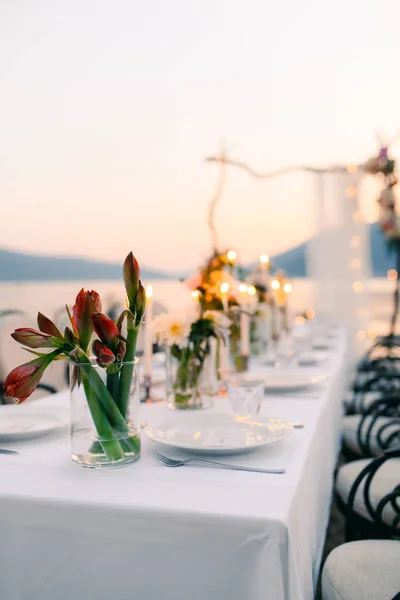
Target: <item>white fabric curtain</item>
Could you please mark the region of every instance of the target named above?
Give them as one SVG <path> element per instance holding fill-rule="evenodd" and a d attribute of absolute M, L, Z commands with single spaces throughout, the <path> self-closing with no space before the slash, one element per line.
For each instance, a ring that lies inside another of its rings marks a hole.
<path fill-rule="evenodd" d="M 316 171 L 312 174 L 315 191 L 314 195 L 315 233 L 308 246 L 307 253 L 307 271 L 314 284 L 314 304 L 316 312 L 322 314 L 346 326 L 351 336 L 353 355 L 359 353 L 365 344 L 368 309 L 368 290 L 367 281 L 370 275 L 369 243 L 367 227 L 359 208 L 358 186 L 361 175 L 360 169 L 350 173 L 347 168 L 339 168 Z"/>

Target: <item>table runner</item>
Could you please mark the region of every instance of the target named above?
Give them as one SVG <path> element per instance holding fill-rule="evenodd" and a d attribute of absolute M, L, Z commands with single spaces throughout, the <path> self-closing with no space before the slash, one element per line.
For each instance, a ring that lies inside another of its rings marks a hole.
<path fill-rule="evenodd" d="M 305 427 L 283 441 L 242 457 L 229 457 L 230 462 L 286 468 L 285 476 L 220 470 L 204 467 L 167 468 L 153 460 L 146 451 L 148 442 L 143 439 L 143 458 L 134 465 L 112 471 L 94 471 L 78 467 L 70 461 L 69 432 L 35 440 L 6 445 L 21 451 L 19 456 L 0 456 L 0 587 L 2 600 L 162 600 L 309 600 L 313 598 L 328 520 L 334 470 L 339 446 L 341 405 L 347 354 L 346 334 L 340 331 L 329 359 L 329 382 L 316 388 L 285 396 L 268 395 L 263 404 L 262 414 L 303 422 Z M 143 405 L 142 418 L 152 424 L 166 417 L 185 418 L 185 412 L 172 412 L 162 405 Z M 68 406 L 68 392 L 63 392 L 40 402 Z M 228 400 L 218 397 L 212 410 L 218 412 L 230 410 Z"/>

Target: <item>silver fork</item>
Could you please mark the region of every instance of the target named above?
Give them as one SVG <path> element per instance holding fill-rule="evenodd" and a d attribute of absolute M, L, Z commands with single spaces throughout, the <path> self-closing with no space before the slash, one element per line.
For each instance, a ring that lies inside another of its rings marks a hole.
<path fill-rule="evenodd" d="M 190 458 L 179 460 L 172 459 L 161 454 L 154 448 L 150 446 L 149 451 L 151 456 L 168 467 L 178 467 L 186 465 L 190 463 L 196 463 L 231 470 L 236 470 L 254 472 L 272 474 L 285 474 L 285 469 L 266 469 L 236 465 L 232 465 L 215 461 L 197 458 Z"/>

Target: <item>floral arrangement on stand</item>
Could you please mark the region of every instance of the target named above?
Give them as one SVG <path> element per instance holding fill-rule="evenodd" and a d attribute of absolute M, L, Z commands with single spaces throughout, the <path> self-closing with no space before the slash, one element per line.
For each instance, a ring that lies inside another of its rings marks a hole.
<path fill-rule="evenodd" d="M 383 186 L 377 201 L 380 209 L 380 215 L 379 220 L 381 229 L 385 236 L 389 251 L 395 252 L 396 256 L 396 269 L 398 276 L 396 280 L 394 295 L 394 305 L 390 328 L 390 335 L 394 335 L 395 331 L 399 308 L 400 293 L 399 288 L 400 264 L 400 218 L 397 213 L 396 208 L 396 199 L 393 188 L 397 185 L 398 181 L 395 173 L 396 161 L 388 157 L 388 146 L 384 144 L 379 151 L 378 155 L 368 160 L 363 166 L 365 172 L 379 177 Z"/>
<path fill-rule="evenodd" d="M 242 270 L 236 263 L 236 251 L 230 250 L 223 253 L 215 251 L 212 255 L 200 269 L 198 273 L 188 279 L 185 283 L 199 303 L 202 311 L 210 310 L 224 312 L 230 318 L 229 338 L 228 342 L 230 355 L 230 363 L 235 371 L 240 372 L 247 370 L 249 357 L 251 352 L 251 332 L 253 328 L 253 318 L 256 290 L 254 286 L 249 286 L 242 281 Z M 218 346 L 218 353 L 224 354 L 224 349 L 219 341 Z M 224 364 L 225 360 L 221 358 L 220 362 Z M 223 370 L 230 370 L 227 365 Z"/>
<path fill-rule="evenodd" d="M 275 301 L 277 307 L 280 315 L 280 324 L 279 326 L 281 331 L 287 333 L 289 330 L 288 298 L 288 296 L 292 291 L 292 286 L 283 270 L 278 270 L 271 285 L 274 291 Z"/>
<path fill-rule="evenodd" d="M 38 330 L 27 328 L 19 328 L 12 334 L 13 338 L 36 357 L 32 360 L 14 369 L 8 374 L 4 384 L 6 395 L 15 398 L 18 404 L 22 403 L 34 392 L 45 370 L 54 360 L 69 359 L 70 363 L 72 457 L 75 462 L 85 466 L 106 468 L 132 462 L 140 458 L 140 427 L 138 419 L 139 395 L 138 366 L 135 358 L 136 342 L 145 311 L 146 299 L 145 292 L 140 280 L 140 267 L 131 252 L 126 258 L 123 267 L 123 276 L 126 290 L 128 306 L 115 322 L 102 312 L 102 303 L 98 292 L 81 290 L 77 296 L 72 312 L 66 306 L 70 324 L 62 334 L 53 322 L 42 314 L 38 314 Z"/>
<path fill-rule="evenodd" d="M 275 298 L 271 288 L 271 276 L 272 264 L 267 254 L 260 255 L 260 262 L 246 277 L 246 282 L 255 288 L 257 301 L 252 320 L 251 335 L 252 351 L 256 356 L 268 350 L 272 343 L 273 339 L 273 333 L 276 332 L 275 314 L 276 310 Z"/>
<path fill-rule="evenodd" d="M 211 397 L 218 394 L 220 387 L 220 383 L 218 375 L 219 363 L 219 356 L 217 350 L 217 344 L 226 345 L 231 320 L 221 311 L 201 310 L 192 310 L 186 311 L 173 312 L 160 315 L 153 320 L 152 327 L 157 340 L 165 346 L 167 359 L 167 398 L 169 406 L 180 409 L 197 408 L 204 408 L 209 405 Z"/>
<path fill-rule="evenodd" d="M 233 250 L 222 253 L 216 252 L 200 267 L 199 271 L 184 282 L 191 292 L 196 294 L 200 304 L 202 311 L 210 310 L 223 311 L 228 307 L 238 305 L 236 292 L 238 283 L 234 277 L 236 254 Z M 227 292 L 221 291 L 223 284 L 227 284 Z"/>

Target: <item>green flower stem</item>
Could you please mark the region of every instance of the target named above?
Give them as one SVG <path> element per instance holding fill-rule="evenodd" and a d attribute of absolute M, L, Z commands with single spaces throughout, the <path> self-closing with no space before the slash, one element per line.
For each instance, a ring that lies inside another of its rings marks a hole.
<path fill-rule="evenodd" d="M 124 359 L 124 363 L 133 363 L 131 364 L 123 364 L 120 375 L 119 388 L 119 396 L 117 404 L 120 412 L 125 419 L 129 403 L 129 399 L 134 366 L 133 362 L 135 359 L 136 347 L 137 339 L 140 327 L 130 326 L 130 318 L 127 321 L 127 334 L 126 353 Z"/>
<path fill-rule="evenodd" d="M 114 431 L 124 437 L 124 441 L 131 446 L 131 450 L 137 453 L 140 451 L 140 442 L 136 436 L 130 436 L 130 432 L 127 424 L 112 396 L 98 373 L 93 367 L 90 360 L 84 352 L 79 349 L 77 353 L 77 357 L 80 364 L 85 368 L 81 370 L 85 373 L 107 416 L 110 424 Z"/>
<path fill-rule="evenodd" d="M 118 403 L 119 381 L 119 370 L 118 365 L 112 364 L 106 368 L 107 378 L 107 388 L 116 403 Z"/>
<path fill-rule="evenodd" d="M 87 371 L 83 368 L 82 373 L 82 380 L 88 404 L 98 435 L 101 439 L 99 442 L 110 462 L 114 462 L 124 459 L 125 455 L 118 440 L 115 436 L 111 426 L 92 386 L 87 375 Z"/>

